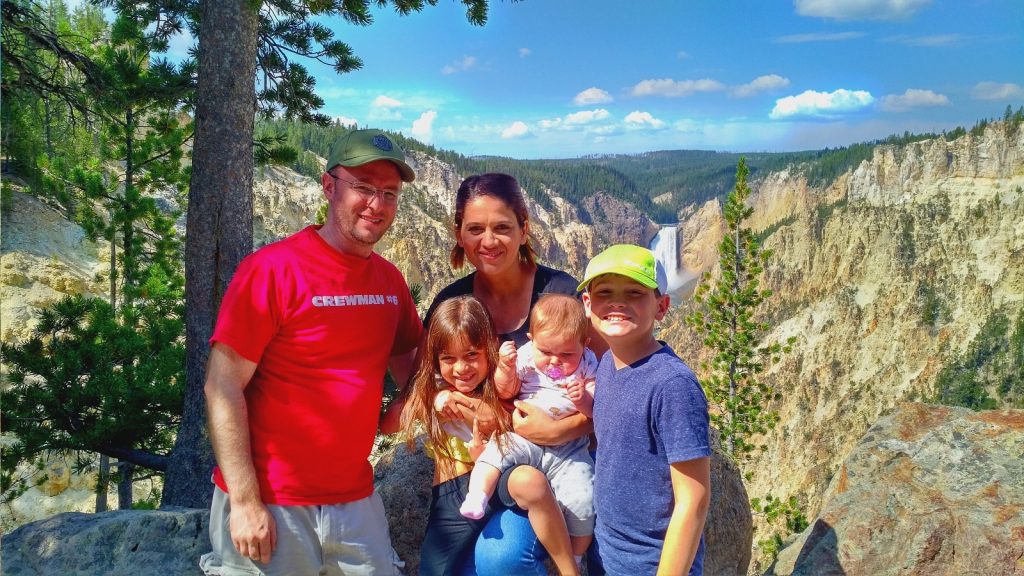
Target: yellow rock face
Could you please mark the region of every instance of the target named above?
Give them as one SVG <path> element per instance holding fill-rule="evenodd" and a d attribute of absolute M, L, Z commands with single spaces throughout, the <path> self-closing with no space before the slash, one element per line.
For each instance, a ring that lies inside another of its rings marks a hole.
<path fill-rule="evenodd" d="M 71 470 L 64 462 L 50 462 L 46 468 L 46 477 L 44 481 L 40 486 L 40 490 L 48 496 L 55 496 L 64 492 L 69 486 L 71 482 Z"/>

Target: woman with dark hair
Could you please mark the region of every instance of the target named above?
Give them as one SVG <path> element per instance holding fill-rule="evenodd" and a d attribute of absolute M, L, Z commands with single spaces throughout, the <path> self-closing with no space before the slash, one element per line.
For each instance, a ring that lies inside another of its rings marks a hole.
<path fill-rule="evenodd" d="M 500 341 L 513 340 L 518 348 L 528 341 L 530 311 L 541 294 L 552 293 L 576 295 L 578 282 L 567 273 L 538 264 L 530 239 L 530 222 L 525 200 L 516 180 L 508 174 L 489 173 L 467 177 L 460 186 L 455 201 L 454 232 L 456 243 L 451 252 L 451 265 L 458 270 L 468 261 L 476 270 L 445 287 L 435 298 L 424 319 L 426 325 L 440 302 L 462 295 L 473 295 L 488 309 Z M 522 511 L 513 508 L 497 510 L 484 527 L 464 573 L 515 575 L 545 573 L 541 562 L 546 554 Z M 563 443 L 590 433 L 593 427 L 588 417 L 578 414 L 557 420 L 528 404 L 517 402 L 511 418 L 515 431 L 536 444 L 551 445 Z M 499 482 L 498 495 L 531 493 L 537 499 L 553 498 L 544 475 L 530 466 L 520 466 L 506 471 Z M 452 418 L 474 412 L 483 430 L 495 419 L 493 413 L 478 401 L 458 393 L 451 393 L 444 408 Z"/>

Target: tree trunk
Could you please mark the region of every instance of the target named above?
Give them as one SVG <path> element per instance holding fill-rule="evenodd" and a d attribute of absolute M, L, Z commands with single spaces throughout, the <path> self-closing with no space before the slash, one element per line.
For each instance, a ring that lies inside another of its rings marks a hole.
<path fill-rule="evenodd" d="M 109 483 L 109 472 L 110 470 L 109 457 L 100 453 L 99 458 L 98 474 L 96 490 L 95 511 L 96 513 L 108 511 L 108 504 L 107 494 Z"/>
<path fill-rule="evenodd" d="M 166 477 L 162 504 L 192 507 L 207 507 L 212 497 L 210 477 L 213 460 L 206 429 L 203 385 L 205 366 L 209 351 L 208 341 L 212 333 L 220 300 L 238 264 L 252 249 L 252 201 L 253 167 L 252 143 L 255 114 L 255 81 L 258 13 L 251 0 L 204 0 L 202 4 L 196 118 L 185 241 L 186 309 L 186 388 L 182 419 Z"/>
<path fill-rule="evenodd" d="M 133 501 L 133 481 L 135 464 L 121 460 L 117 466 L 119 476 L 118 481 L 118 510 L 131 510 Z"/>

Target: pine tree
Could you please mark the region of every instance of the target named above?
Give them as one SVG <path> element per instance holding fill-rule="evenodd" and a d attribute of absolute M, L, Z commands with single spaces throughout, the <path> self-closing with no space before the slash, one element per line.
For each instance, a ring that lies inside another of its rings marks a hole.
<path fill-rule="evenodd" d="M 754 234 L 744 224 L 754 210 L 746 204 L 750 191 L 747 181 L 748 171 L 745 159 L 741 157 L 737 167 L 735 187 L 726 200 L 723 211 L 728 231 L 719 246 L 720 277 L 714 279 L 709 272 L 693 296 L 698 308 L 685 319 L 703 338 L 703 342 L 713 353 L 711 360 L 702 364 L 702 382 L 711 407 L 711 421 L 721 434 L 726 452 L 739 461 L 757 449 L 753 439 L 774 427 L 778 419 L 777 413 L 769 408 L 771 403 L 779 394 L 760 376 L 782 351 L 788 351 L 792 339 L 784 346 L 777 344 L 763 345 L 762 340 L 769 328 L 768 324 L 756 318 L 758 309 L 772 291 L 761 288 L 761 276 L 771 252 L 762 250 Z"/>
<path fill-rule="evenodd" d="M 157 204 L 155 193 L 180 194 L 188 177 L 181 164 L 184 143 L 191 130 L 179 124 L 177 112 L 190 87 L 189 70 L 151 59 L 152 48 L 159 43 L 145 14 L 125 11 L 115 21 L 108 37 L 77 45 L 78 55 L 88 59 L 93 82 L 83 82 L 76 73 L 68 74 L 66 88 L 78 83 L 78 89 L 64 95 L 70 107 L 88 115 L 97 128 L 93 133 L 97 151 L 90 157 L 52 152 L 38 159 L 45 186 L 56 201 L 73 210 L 72 217 L 94 238 L 105 238 L 111 246 L 108 300 L 71 297 L 43 311 L 38 328 L 27 343 L 2 348 L 11 369 L 13 386 L 5 399 L 4 428 L 20 441 L 4 459 L 4 498 L 15 495 L 19 486 L 10 477 L 17 465 L 49 451 L 85 450 L 120 459 L 120 507 L 130 507 L 134 464 L 162 471 L 181 407 L 183 372 L 183 285 L 180 242 L 172 226 L 176 214 Z M 60 39 L 62 32 L 48 29 L 41 32 Z M 101 480 L 98 492 L 106 492 Z"/>

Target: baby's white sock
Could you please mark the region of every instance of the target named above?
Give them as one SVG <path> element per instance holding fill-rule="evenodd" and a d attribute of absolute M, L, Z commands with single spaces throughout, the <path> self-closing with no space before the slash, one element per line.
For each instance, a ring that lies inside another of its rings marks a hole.
<path fill-rule="evenodd" d="M 470 491 L 460 509 L 460 513 L 465 517 L 476 520 L 482 518 L 484 514 L 487 502 L 489 499 L 488 495 L 482 491 Z"/>

